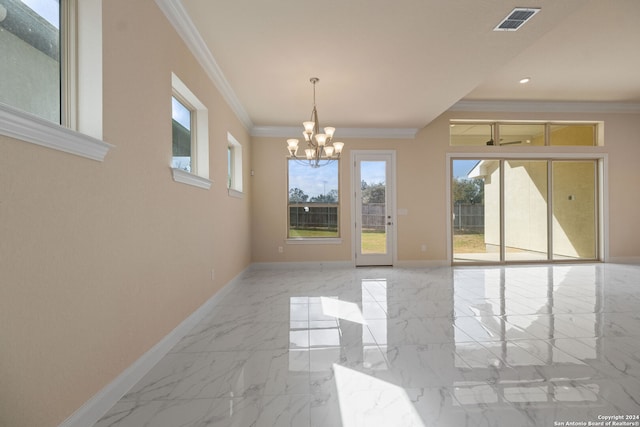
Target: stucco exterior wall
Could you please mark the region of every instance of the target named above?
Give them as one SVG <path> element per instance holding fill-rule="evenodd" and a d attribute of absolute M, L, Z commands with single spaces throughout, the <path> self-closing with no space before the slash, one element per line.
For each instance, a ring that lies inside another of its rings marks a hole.
<path fill-rule="evenodd" d="M 8 31 L 0 28 L 0 43 L 3 59 L 0 63 L 0 101 L 37 115 L 51 121 L 60 123 L 60 89 L 59 62 L 46 55 Z"/>

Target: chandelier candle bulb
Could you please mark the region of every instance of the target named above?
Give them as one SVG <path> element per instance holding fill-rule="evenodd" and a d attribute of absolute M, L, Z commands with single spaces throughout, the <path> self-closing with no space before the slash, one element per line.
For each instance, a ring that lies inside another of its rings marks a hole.
<path fill-rule="evenodd" d="M 341 153 L 344 146 L 344 143 L 342 142 L 334 142 L 333 145 L 336 154 L 340 154 Z"/>
<path fill-rule="evenodd" d="M 324 129 L 326 136 L 327 134 L 328 139 L 331 139 L 333 136 L 335 132 L 335 128 L 333 127 L 325 127 Z"/>
<path fill-rule="evenodd" d="M 325 146 L 327 138 L 327 135 L 323 134 L 316 134 L 315 137 L 317 142 L 319 146 Z"/>
<path fill-rule="evenodd" d="M 316 124 L 312 121 L 307 121 L 302 123 L 305 129 L 305 133 L 309 133 L 309 134 L 313 133 L 315 125 Z"/>
<path fill-rule="evenodd" d="M 325 146 L 324 149 L 324 151 L 327 157 L 332 157 L 334 152 L 334 147 L 332 146 Z"/>
<path fill-rule="evenodd" d="M 314 158 L 315 150 L 310 148 L 306 149 L 305 150 L 306 156 L 308 160 L 312 160 Z"/>
<path fill-rule="evenodd" d="M 298 139 L 288 139 L 287 142 L 288 146 L 288 150 L 291 156 L 295 157 L 297 153 L 298 145 Z"/>

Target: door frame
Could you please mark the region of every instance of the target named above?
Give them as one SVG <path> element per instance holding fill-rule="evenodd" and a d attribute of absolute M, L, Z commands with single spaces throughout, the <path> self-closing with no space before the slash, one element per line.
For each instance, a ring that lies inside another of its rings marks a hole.
<path fill-rule="evenodd" d="M 451 187 L 452 175 L 452 159 L 490 159 L 513 160 L 597 160 L 596 178 L 597 192 L 596 198 L 597 210 L 596 224 L 597 228 L 596 236 L 597 244 L 597 260 L 572 260 L 567 262 L 609 262 L 610 258 L 609 247 L 609 211 L 608 188 L 608 153 L 598 152 L 584 152 L 578 151 L 574 153 L 559 152 L 549 153 L 496 153 L 478 152 L 474 153 L 462 152 L 458 153 L 452 152 L 446 153 L 446 191 L 447 213 L 446 217 L 447 237 L 447 260 L 450 265 L 485 265 L 485 263 L 454 263 L 453 258 L 453 232 Z M 519 264 L 519 262 L 502 260 L 498 262 L 493 262 L 489 265 Z M 554 260 L 546 260 L 542 261 L 531 261 L 526 263 L 562 263 L 566 261 Z"/>
<path fill-rule="evenodd" d="M 359 156 L 376 155 L 384 155 L 390 157 L 390 175 L 391 184 L 387 186 L 391 193 L 387 199 L 388 207 L 387 212 L 391 217 L 391 237 L 388 248 L 392 253 L 392 262 L 391 266 L 397 265 L 397 201 L 396 150 L 350 150 L 350 157 L 351 191 L 350 199 L 351 205 L 351 221 L 350 229 L 352 234 L 351 245 L 352 262 L 353 266 L 357 266 L 357 261 L 356 257 L 357 251 L 356 243 L 357 237 L 356 223 L 357 203 L 356 197 L 357 193 L 357 189 L 360 183 L 356 183 L 356 172 L 357 160 Z"/>

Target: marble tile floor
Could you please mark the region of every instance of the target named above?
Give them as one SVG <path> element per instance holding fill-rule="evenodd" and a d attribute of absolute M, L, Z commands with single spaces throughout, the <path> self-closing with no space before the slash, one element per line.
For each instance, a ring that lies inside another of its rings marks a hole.
<path fill-rule="evenodd" d="M 360 427 L 561 426 L 613 421 L 629 423 L 608 425 L 640 425 L 640 266 L 601 264 L 488 267 L 313 269 L 287 271 L 280 269 L 250 269 L 205 318 L 94 426 L 99 427 L 292 426 Z"/>

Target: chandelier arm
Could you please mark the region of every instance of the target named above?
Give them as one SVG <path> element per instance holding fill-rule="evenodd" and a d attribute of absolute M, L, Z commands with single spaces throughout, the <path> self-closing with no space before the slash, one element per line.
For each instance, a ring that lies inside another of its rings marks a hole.
<path fill-rule="evenodd" d="M 313 168 L 317 168 L 329 165 L 339 158 L 320 158 L 308 160 L 303 158 L 295 157 L 290 157 L 289 159 L 293 160 L 297 163 L 301 165 L 305 165 L 309 166 Z"/>

